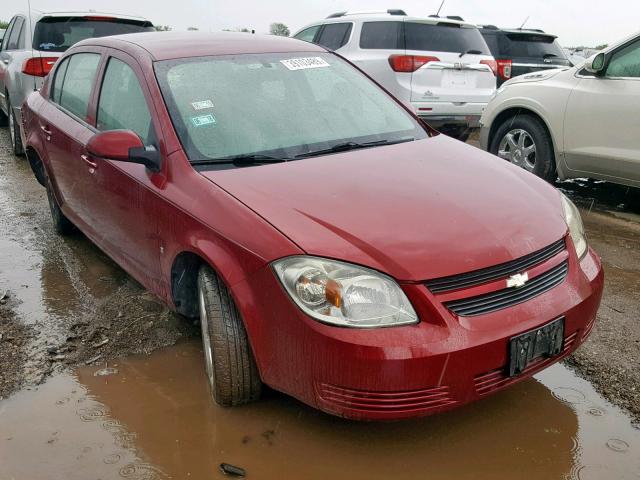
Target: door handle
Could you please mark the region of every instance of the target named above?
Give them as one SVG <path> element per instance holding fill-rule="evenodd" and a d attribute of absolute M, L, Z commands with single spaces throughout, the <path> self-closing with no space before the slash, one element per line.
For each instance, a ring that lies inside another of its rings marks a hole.
<path fill-rule="evenodd" d="M 92 162 L 88 156 L 83 154 L 82 156 L 81 154 L 81 158 L 90 168 L 95 170 L 98 166 L 97 162 Z"/>
<path fill-rule="evenodd" d="M 9 63 L 9 60 L 7 59 L 3 59 L 2 62 L 6 65 L 10 64 Z"/>
<path fill-rule="evenodd" d="M 45 135 L 46 136 L 46 140 L 49 141 L 51 140 L 51 131 L 48 127 L 41 125 L 40 124 L 40 128 Z"/>

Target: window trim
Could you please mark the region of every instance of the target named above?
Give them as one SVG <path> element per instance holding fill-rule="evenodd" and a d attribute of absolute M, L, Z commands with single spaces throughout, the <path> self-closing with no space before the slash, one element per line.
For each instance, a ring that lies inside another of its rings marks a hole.
<path fill-rule="evenodd" d="M 0 51 L 7 51 L 8 42 L 17 18 L 19 17 L 16 14 L 10 21 L 5 32 L 5 34 L 0 45 Z"/>
<path fill-rule="evenodd" d="M 622 45 L 609 52 L 605 53 L 609 58 L 605 70 L 599 78 L 611 80 L 627 80 L 640 81 L 640 76 L 636 77 L 607 76 L 607 72 L 609 69 L 614 56 L 621 51 L 630 46 L 637 44 L 640 50 L 640 35 Z"/>

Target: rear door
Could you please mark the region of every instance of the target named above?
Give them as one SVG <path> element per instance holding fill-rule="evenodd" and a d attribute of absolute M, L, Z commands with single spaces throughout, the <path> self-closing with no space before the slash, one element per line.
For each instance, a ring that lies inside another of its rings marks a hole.
<path fill-rule="evenodd" d="M 65 214 L 86 233 L 90 218 L 89 205 L 86 193 L 91 181 L 90 167 L 83 156 L 85 146 L 96 131 L 89 123 L 89 107 L 101 58 L 100 49 L 87 47 L 82 51 L 69 56 L 56 68 L 49 98 L 39 112 L 38 124 L 47 151 L 48 171 L 58 200 Z"/>
<path fill-rule="evenodd" d="M 496 88 L 496 79 L 492 66 L 493 58 L 478 28 L 455 23 L 411 20 L 404 23 L 406 55 L 426 56 L 429 61 L 413 73 L 411 79 L 411 101 L 416 102 L 432 101 L 437 102 L 468 103 L 487 103 Z"/>
<path fill-rule="evenodd" d="M 0 107 L 6 114 L 8 111 L 6 104 L 5 94 L 6 86 L 6 79 L 8 70 L 8 66 L 10 62 L 10 55 L 8 51 L 9 38 L 10 38 L 16 19 L 16 16 L 11 20 L 0 45 Z"/>
<path fill-rule="evenodd" d="M 570 169 L 599 177 L 605 176 L 615 181 L 640 182 L 640 136 L 638 132 L 638 108 L 640 104 L 640 39 L 636 39 L 614 51 L 604 76 L 596 77 L 581 71 L 582 78 L 570 96 L 565 117 L 565 134 L 564 138 L 566 162 Z"/>

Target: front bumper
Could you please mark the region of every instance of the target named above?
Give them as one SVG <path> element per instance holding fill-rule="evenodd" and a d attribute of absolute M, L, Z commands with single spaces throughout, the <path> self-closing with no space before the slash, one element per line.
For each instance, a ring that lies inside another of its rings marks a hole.
<path fill-rule="evenodd" d="M 598 256 L 591 250 L 579 263 L 574 252 L 569 255 L 569 272 L 564 282 L 553 289 L 524 303 L 489 314 L 475 317 L 456 317 L 422 284 L 402 285 L 421 319 L 420 323 L 412 326 L 365 330 L 332 327 L 310 320 L 290 300 L 267 266 L 249 283 L 242 283 L 234 288 L 236 298 L 246 298 L 242 311 L 262 379 L 267 384 L 327 413 L 358 420 L 392 420 L 434 414 L 469 403 L 525 378 L 568 355 L 584 342 L 593 327 L 603 288 L 603 274 Z M 565 316 L 565 337 L 562 353 L 555 358 L 540 360 L 526 368 L 524 373 L 516 377 L 507 377 L 509 338 L 545 324 L 561 316 Z"/>

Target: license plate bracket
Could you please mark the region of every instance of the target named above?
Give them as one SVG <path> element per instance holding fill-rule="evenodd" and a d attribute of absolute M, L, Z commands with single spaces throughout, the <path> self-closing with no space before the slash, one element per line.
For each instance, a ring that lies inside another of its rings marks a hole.
<path fill-rule="evenodd" d="M 521 334 L 511 338 L 509 344 L 509 354 L 510 358 L 509 367 L 509 376 L 513 377 L 518 375 L 530 364 L 541 357 L 551 358 L 559 355 L 562 351 L 564 339 L 564 317 L 555 320 L 541 327 Z"/>

